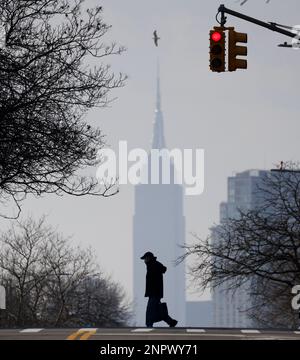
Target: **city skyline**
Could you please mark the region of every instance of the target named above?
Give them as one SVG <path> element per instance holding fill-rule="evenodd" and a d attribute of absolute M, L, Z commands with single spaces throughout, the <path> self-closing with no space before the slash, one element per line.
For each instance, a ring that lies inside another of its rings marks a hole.
<path fill-rule="evenodd" d="M 161 83 L 164 101 L 165 124 L 169 147 L 189 148 L 203 147 L 206 152 L 206 182 L 204 195 L 185 199 L 186 228 L 187 242 L 194 242 L 190 232 L 196 232 L 204 238 L 209 232 L 209 227 L 219 221 L 218 206 L 226 197 L 226 180 L 232 173 L 254 168 L 270 168 L 280 161 L 297 159 L 297 136 L 300 127 L 297 110 L 297 77 L 296 68 L 299 52 L 293 50 L 277 48 L 277 44 L 282 42 L 282 36 L 268 32 L 241 21 L 230 18 L 229 22 L 241 31 L 249 33 L 249 69 L 245 72 L 223 77 L 208 72 L 208 31 L 214 24 L 219 1 L 207 1 L 202 4 L 195 0 L 184 4 L 178 1 L 154 2 L 144 4 L 132 0 L 123 4 L 118 1 L 104 0 L 103 4 L 105 21 L 113 25 L 108 38 L 127 46 L 128 52 L 112 60 L 112 69 L 129 74 L 127 85 L 113 94 L 119 98 L 106 109 L 93 109 L 88 115 L 89 121 L 103 130 L 108 144 L 115 148 L 119 140 L 126 139 L 131 147 L 150 148 L 153 109 L 155 101 L 155 87 L 156 59 L 159 54 L 161 63 Z M 133 186 L 123 186 L 117 196 L 105 199 L 44 196 L 38 199 L 29 198 L 24 203 L 22 217 L 32 214 L 37 217 L 44 213 L 49 214 L 48 221 L 66 235 L 73 235 L 74 242 L 93 247 L 98 256 L 102 269 L 123 285 L 128 295 L 131 296 L 132 233 L 131 222 L 133 211 Z M 285 11 L 287 5 L 274 1 L 267 6 L 262 2 L 249 1 L 242 9 L 263 19 L 282 21 L 287 24 L 294 24 L 297 20 L 296 15 L 300 8 L 296 1 L 290 1 L 290 11 Z M 156 27 L 161 38 L 158 49 L 153 46 L 152 34 Z M 1 219 L 2 230 L 8 227 L 8 220 Z M 237 8 L 235 1 L 227 1 L 226 6 Z M 198 293 L 189 296 L 196 299 L 201 298 Z"/>

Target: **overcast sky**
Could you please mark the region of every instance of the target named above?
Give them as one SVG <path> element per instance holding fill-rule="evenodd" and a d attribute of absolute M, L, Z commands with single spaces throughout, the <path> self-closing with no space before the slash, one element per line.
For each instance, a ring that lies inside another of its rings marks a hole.
<path fill-rule="evenodd" d="M 130 148 L 140 147 L 148 150 L 151 142 L 155 103 L 156 59 L 160 58 L 162 105 L 165 121 L 165 135 L 168 148 L 203 148 L 205 152 L 205 191 L 201 196 L 185 196 L 186 242 L 194 242 L 189 232 L 195 232 L 204 237 L 209 233 L 209 227 L 219 220 L 219 202 L 226 200 L 227 177 L 237 172 L 255 168 L 268 169 L 283 160 L 299 160 L 299 136 L 300 130 L 298 85 L 300 52 L 290 49 L 278 48 L 277 44 L 291 39 L 229 16 L 227 26 L 235 26 L 238 31 L 248 33 L 248 70 L 222 74 L 210 73 L 208 65 L 209 30 L 216 25 L 215 16 L 221 1 L 209 0 L 98 0 L 89 2 L 102 4 L 104 9 L 103 19 L 113 27 L 106 37 L 107 42 L 113 40 L 127 47 L 127 52 L 110 60 L 113 70 L 125 72 L 129 76 L 126 86 L 111 94 L 118 98 L 109 108 L 92 110 L 88 115 L 88 120 L 101 128 L 106 135 L 106 142 L 116 151 L 119 140 L 127 140 Z M 36 217 L 48 213 L 48 221 L 66 235 L 73 235 L 74 242 L 92 246 L 96 252 L 102 269 L 123 285 L 128 295 L 132 295 L 132 238 L 133 186 L 121 186 L 119 194 L 112 198 L 87 197 L 83 198 L 46 196 L 38 199 L 29 199 L 23 205 L 22 218 L 31 213 Z M 300 24 L 300 2 L 296 0 L 273 0 L 267 5 L 264 0 L 250 0 L 242 7 L 234 0 L 223 1 L 226 6 L 264 20 L 290 25 Z M 160 46 L 157 50 L 152 43 L 152 33 L 156 28 L 161 38 Z M 8 221 L 1 220 L 2 229 L 6 228 Z M 190 299 L 198 299 L 201 295 L 193 294 Z"/>

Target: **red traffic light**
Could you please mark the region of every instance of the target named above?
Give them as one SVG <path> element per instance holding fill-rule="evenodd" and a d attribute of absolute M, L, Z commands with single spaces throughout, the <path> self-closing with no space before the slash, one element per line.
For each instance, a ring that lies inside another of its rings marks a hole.
<path fill-rule="evenodd" d="M 212 33 L 211 38 L 214 42 L 219 42 L 222 38 L 222 34 L 220 32 L 216 31 Z"/>
<path fill-rule="evenodd" d="M 225 39 L 226 37 L 225 32 L 225 28 L 221 27 L 214 27 L 214 29 L 210 31 L 210 67 L 211 71 L 216 72 L 224 72 L 225 70 Z"/>

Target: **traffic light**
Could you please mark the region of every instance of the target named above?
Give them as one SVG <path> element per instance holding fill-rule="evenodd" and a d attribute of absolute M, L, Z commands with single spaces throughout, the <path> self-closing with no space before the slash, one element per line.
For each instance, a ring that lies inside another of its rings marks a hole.
<path fill-rule="evenodd" d="M 225 29 L 221 27 L 215 27 L 213 28 L 215 29 L 210 31 L 210 67 L 211 71 L 216 72 L 224 72 L 225 70 Z"/>
<path fill-rule="evenodd" d="M 241 56 L 247 56 L 248 51 L 246 46 L 241 46 L 236 44 L 239 43 L 247 43 L 247 34 L 245 33 L 239 33 L 234 30 L 234 28 L 230 28 L 229 31 L 228 57 L 228 71 L 235 71 L 238 69 L 247 69 L 247 60 L 238 58 L 236 57 Z"/>

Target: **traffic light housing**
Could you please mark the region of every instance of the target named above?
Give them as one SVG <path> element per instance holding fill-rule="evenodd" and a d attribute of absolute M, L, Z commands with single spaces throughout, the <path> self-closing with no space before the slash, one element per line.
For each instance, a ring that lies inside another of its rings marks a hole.
<path fill-rule="evenodd" d="M 247 60 L 238 58 L 238 56 L 247 56 L 248 52 L 246 46 L 242 46 L 237 44 L 238 43 L 247 43 L 248 39 L 248 37 L 246 33 L 239 33 L 234 30 L 234 28 L 230 28 L 229 31 L 228 57 L 228 71 L 235 71 L 238 69 L 247 69 Z"/>
<path fill-rule="evenodd" d="M 225 33 L 225 29 L 221 27 L 215 27 L 213 28 L 215 29 L 210 31 L 210 67 L 211 71 L 216 72 L 224 72 L 225 70 L 225 40 L 226 36 Z"/>

